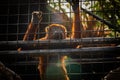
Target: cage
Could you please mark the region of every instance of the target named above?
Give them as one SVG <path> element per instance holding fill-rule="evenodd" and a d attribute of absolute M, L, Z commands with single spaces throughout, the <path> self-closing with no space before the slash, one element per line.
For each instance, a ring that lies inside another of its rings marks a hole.
<path fill-rule="evenodd" d="M 0 11 L 1 9 L 0 16 L 0 80 L 120 80 L 120 55 L 119 53 L 120 49 L 119 44 L 120 46 L 120 14 L 119 16 L 120 10 L 120 0 L 3 0 L 5 1 L 0 0 Z"/>

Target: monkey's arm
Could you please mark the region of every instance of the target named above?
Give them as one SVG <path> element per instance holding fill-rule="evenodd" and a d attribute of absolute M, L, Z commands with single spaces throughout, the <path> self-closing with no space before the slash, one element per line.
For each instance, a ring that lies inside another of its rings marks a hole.
<path fill-rule="evenodd" d="M 39 23 L 40 20 L 41 22 L 41 18 L 42 12 L 38 11 L 34 11 L 33 13 L 32 11 L 32 15 L 31 22 L 29 24 L 25 34 L 23 38 L 23 41 L 30 40 L 35 40 L 36 39 L 36 35 L 35 37 L 38 27 Z M 34 16 L 37 16 L 38 20 L 39 18 L 38 23 L 34 23 Z"/>
<path fill-rule="evenodd" d="M 30 22 L 27 29 L 23 38 L 23 41 L 29 40 L 33 40 L 34 38 L 35 33 L 37 29 L 37 28 L 33 26 L 33 22 Z"/>
<path fill-rule="evenodd" d="M 31 22 L 29 24 L 25 33 L 24 38 L 23 36 L 23 41 L 32 40 L 36 40 L 36 34 L 38 27 L 40 20 L 41 22 L 42 16 L 42 12 L 38 11 L 33 11 L 32 14 Z M 34 17 L 37 16 L 38 20 L 37 22 L 39 23 L 34 23 L 34 19 L 35 21 Z M 21 51 L 21 48 L 18 48 L 18 51 Z"/>
<path fill-rule="evenodd" d="M 82 32 L 80 32 L 84 30 L 83 27 L 81 20 L 82 22 L 81 18 L 80 11 L 79 3 L 79 0 L 73 0 L 75 1 L 71 0 L 73 1 L 69 2 L 72 7 L 72 8 L 74 12 L 74 16 L 72 26 L 72 36 L 71 34 L 72 38 L 82 38 Z"/>

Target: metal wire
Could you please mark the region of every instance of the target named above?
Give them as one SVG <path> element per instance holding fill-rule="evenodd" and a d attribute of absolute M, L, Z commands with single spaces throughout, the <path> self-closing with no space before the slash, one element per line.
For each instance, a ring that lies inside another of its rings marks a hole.
<path fill-rule="evenodd" d="M 115 68 L 120 67 L 120 53 L 119 55 L 120 49 L 119 45 L 120 43 L 120 39 L 119 35 L 117 36 L 116 36 L 118 32 L 112 32 L 114 31 L 118 31 L 120 30 L 107 29 L 109 25 L 112 28 L 116 27 L 115 23 L 111 24 L 108 20 L 107 22 L 104 16 L 102 17 L 97 17 L 99 16 L 92 13 L 106 12 L 104 11 L 90 10 L 82 3 L 87 3 L 87 0 L 78 0 L 80 4 L 81 11 L 78 13 L 82 14 L 82 18 L 81 21 L 85 26 L 90 23 L 95 23 L 97 24 L 92 26 L 101 26 L 96 29 L 97 30 L 91 29 L 89 29 L 85 31 L 81 31 L 84 33 L 91 33 L 90 37 L 85 37 L 80 39 L 76 39 L 56 40 L 42 40 L 26 41 L 22 41 L 24 35 L 26 30 L 29 23 L 32 22 L 34 18 L 33 15 L 37 15 L 37 17 L 39 20 L 37 27 L 38 27 L 38 31 L 35 33 L 39 36 L 37 36 L 38 39 L 43 35 L 45 34 L 44 30 L 40 30 L 42 29 L 40 28 L 44 26 L 44 28 L 48 25 L 52 23 L 57 23 L 65 25 L 68 30 L 68 37 L 71 33 L 71 29 L 72 21 L 73 21 L 72 17 L 74 13 L 68 2 L 71 1 L 70 3 L 73 4 L 71 0 L 59 0 L 61 1 L 53 0 L 12 0 L 8 1 L 0 1 L 0 9 L 3 10 L 0 14 L 0 39 L 1 37 L 0 44 L 0 61 L 4 62 L 8 67 L 15 71 L 21 76 L 23 80 L 39 80 L 39 74 L 37 68 L 39 62 L 38 61 L 38 57 L 42 55 L 47 55 L 47 58 L 51 55 L 56 55 L 58 58 L 62 55 L 67 55 L 67 59 L 65 61 L 67 70 L 70 80 L 101 80 L 106 74 L 110 72 L 110 70 L 117 69 Z M 89 0 L 90 4 L 89 6 L 91 7 L 98 1 L 96 0 Z M 79 45 L 79 48 L 77 48 L 69 47 L 73 45 Z M 20 52 L 16 50 L 20 47 L 24 48 L 24 50 L 20 51 Z M 105 37 L 105 32 L 107 32 L 111 35 L 108 37 Z M 103 35 L 99 36 L 93 36 L 100 32 Z M 56 65 L 56 63 L 52 62 L 48 64 Z M 86 18 L 90 18 L 93 17 L 92 21 Z M 95 6 L 99 7 L 101 6 L 97 5 Z M 114 9 L 112 13 L 115 13 Z M 114 35 L 113 37 L 109 37 L 112 35 Z M 61 46 L 65 46 L 62 49 Z M 53 49 L 49 49 L 51 48 L 51 45 Z M 85 29 L 88 27 L 84 27 Z M 45 48 L 43 47 L 47 47 L 47 49 Z M 62 19 L 62 21 L 59 20 Z M 67 7 L 64 6 L 66 5 Z M 101 28 L 100 30 L 98 29 Z M 48 58 L 46 59 L 49 60 Z M 46 62 L 45 65 L 47 64 Z"/>

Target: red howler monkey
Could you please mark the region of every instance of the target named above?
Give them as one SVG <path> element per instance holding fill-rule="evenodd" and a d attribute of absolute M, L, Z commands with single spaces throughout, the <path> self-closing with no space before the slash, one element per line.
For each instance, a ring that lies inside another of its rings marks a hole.
<path fill-rule="evenodd" d="M 45 28 L 46 33 L 45 37 L 41 38 L 40 39 L 40 40 L 53 39 L 59 40 L 60 39 L 65 39 L 76 38 L 80 38 L 82 37 L 82 33 L 81 32 L 83 29 L 82 23 L 79 21 L 81 21 L 79 11 L 80 11 L 79 4 L 79 0 L 78 1 L 78 3 L 76 0 L 76 4 L 78 5 L 72 5 L 72 6 L 74 13 L 74 17 L 72 27 L 72 33 L 70 37 L 67 37 L 67 31 L 65 27 L 65 26 L 58 24 L 52 24 Z M 63 69 L 64 78 L 62 78 L 60 79 L 60 76 L 59 79 L 57 79 L 53 77 L 54 76 L 48 77 L 51 79 L 46 79 L 46 71 L 48 63 L 47 60 L 48 62 L 47 57 L 47 55 L 43 55 L 39 57 L 39 63 L 38 68 L 40 72 L 40 75 L 42 80 L 69 80 L 68 75 L 67 77 L 67 72 L 65 67 L 65 63 L 64 62 L 65 56 L 61 56 L 59 59 L 61 65 L 62 71 Z M 33 27 L 33 21 L 30 22 L 32 23 L 30 23 L 26 32 L 23 39 L 24 41 L 27 40 L 31 40 L 29 39 L 35 40 L 34 36 L 35 34 L 35 30 L 36 32 L 37 27 Z M 50 58 L 55 58 L 55 60 L 59 60 L 58 59 L 58 58 L 56 59 L 55 56 L 50 56 Z M 35 12 L 33 12 L 37 15 L 39 13 Z M 31 34 L 32 33 L 34 34 Z M 47 65 L 44 65 L 45 64 Z"/>

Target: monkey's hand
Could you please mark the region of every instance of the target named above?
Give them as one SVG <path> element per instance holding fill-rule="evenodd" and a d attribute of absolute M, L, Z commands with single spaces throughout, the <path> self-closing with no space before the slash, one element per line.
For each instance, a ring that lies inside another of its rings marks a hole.
<path fill-rule="evenodd" d="M 74 10 L 76 10 L 77 7 L 79 7 L 79 0 L 67 0 L 65 1 L 69 2 L 73 9 Z"/>
<path fill-rule="evenodd" d="M 33 11 L 32 14 L 31 22 L 36 22 L 37 18 L 39 22 L 40 21 L 42 20 L 42 12 L 40 11 Z"/>

